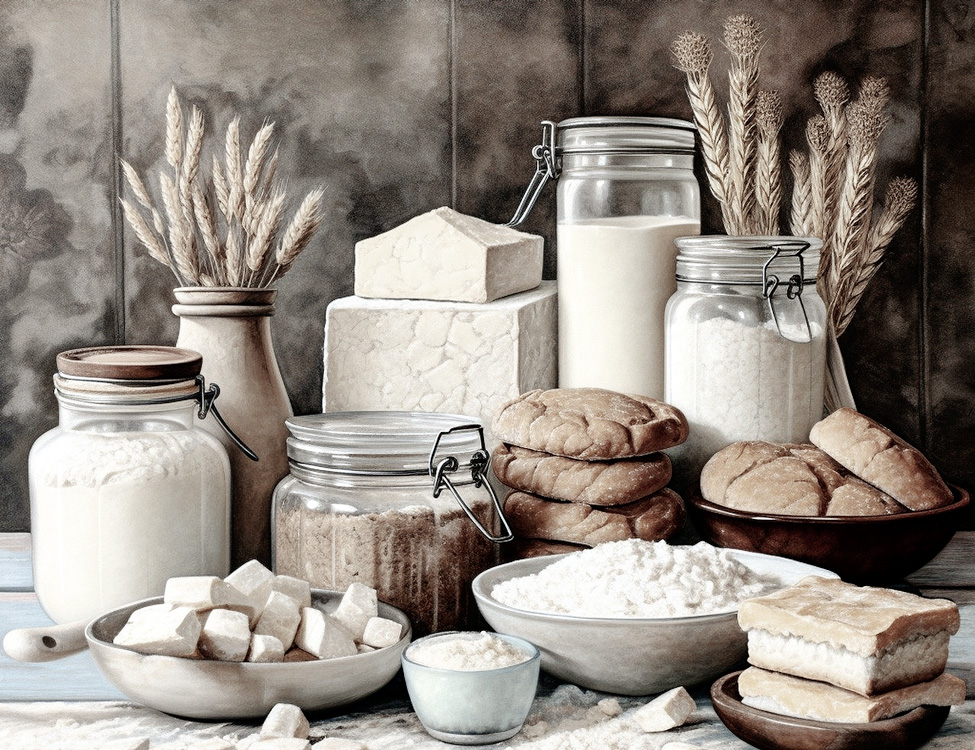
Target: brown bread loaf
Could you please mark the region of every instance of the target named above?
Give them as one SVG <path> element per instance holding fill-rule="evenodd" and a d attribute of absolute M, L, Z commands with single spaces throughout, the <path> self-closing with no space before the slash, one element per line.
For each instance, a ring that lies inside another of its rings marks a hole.
<path fill-rule="evenodd" d="M 628 395 L 598 388 L 571 388 L 529 391 L 501 406 L 493 421 L 492 430 L 495 437 L 502 442 L 536 451 L 585 460 L 609 460 L 648 455 L 684 442 L 688 433 L 687 420 L 678 408 L 649 397 Z"/>
<path fill-rule="evenodd" d="M 553 499 L 603 506 L 626 504 L 648 496 L 665 486 L 671 478 L 671 461 L 665 453 L 655 453 L 645 457 L 612 461 L 583 461 L 502 444 L 492 455 L 492 466 L 495 476 L 508 487 Z"/>
<path fill-rule="evenodd" d="M 742 441 L 728 446 L 714 455 L 703 468 L 701 475 L 701 495 L 708 501 L 747 512 L 802 516 L 881 515 L 902 512 L 906 510 L 884 493 L 854 476 L 820 449 L 810 445 L 768 443 L 760 441 Z"/>
<path fill-rule="evenodd" d="M 911 510 L 925 510 L 949 504 L 953 501 L 952 493 L 933 466 L 921 452 L 880 424 L 850 408 L 841 408 L 813 426 L 809 437 L 812 442 L 857 476 L 886 493 Z"/>
<path fill-rule="evenodd" d="M 505 501 L 504 510 L 516 536 L 594 546 L 598 543 L 636 538 L 653 541 L 667 538 L 682 529 L 685 519 L 683 501 L 674 491 L 665 488 L 650 496 L 626 505 L 599 508 L 584 504 L 561 502 L 522 492 L 512 492 Z"/>

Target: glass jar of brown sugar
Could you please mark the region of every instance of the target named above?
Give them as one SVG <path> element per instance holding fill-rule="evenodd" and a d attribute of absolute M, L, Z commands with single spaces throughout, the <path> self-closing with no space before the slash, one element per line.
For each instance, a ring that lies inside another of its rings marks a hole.
<path fill-rule="evenodd" d="M 276 572 L 306 579 L 317 587 L 344 591 L 354 581 L 376 588 L 379 598 L 410 614 L 416 634 L 467 627 L 473 611 L 470 586 L 475 575 L 497 563 L 497 542 L 510 539 L 510 531 L 498 536 L 494 532 L 499 524 L 508 530 L 497 499 L 488 481 L 489 457 L 484 447 L 482 426 L 465 416 L 409 412 L 338 412 L 287 419 L 290 475 L 280 482 L 274 491 L 272 553 Z"/>

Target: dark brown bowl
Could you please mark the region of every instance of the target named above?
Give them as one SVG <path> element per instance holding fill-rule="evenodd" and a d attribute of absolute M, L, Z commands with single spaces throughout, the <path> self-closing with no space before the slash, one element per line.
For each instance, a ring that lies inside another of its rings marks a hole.
<path fill-rule="evenodd" d="M 956 502 L 940 508 L 884 516 L 814 517 L 751 513 L 721 506 L 702 499 L 697 488 L 687 493 L 687 510 L 700 536 L 714 545 L 787 557 L 829 569 L 846 581 L 861 584 L 881 584 L 897 582 L 924 566 L 944 548 L 953 536 L 970 501 L 969 494 L 961 487 L 951 486 Z"/>
<path fill-rule="evenodd" d="M 950 707 L 922 706 L 893 718 L 867 723 L 838 723 L 807 720 L 764 711 L 743 704 L 738 689 L 739 671 L 720 678 L 712 685 L 710 693 L 713 706 L 718 717 L 733 734 L 760 750 L 892 750 L 913 750 L 925 744 L 940 728 L 948 716 Z"/>

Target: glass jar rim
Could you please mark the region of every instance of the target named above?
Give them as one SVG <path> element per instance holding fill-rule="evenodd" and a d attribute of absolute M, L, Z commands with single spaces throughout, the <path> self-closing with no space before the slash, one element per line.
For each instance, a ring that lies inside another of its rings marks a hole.
<path fill-rule="evenodd" d="M 675 242 L 678 250 L 676 260 L 676 281 L 681 282 L 700 282 L 718 284 L 763 284 L 767 271 L 783 278 L 799 274 L 804 282 L 814 284 L 817 279 L 822 241 L 814 237 L 755 235 L 736 236 L 720 235 L 676 237 Z"/>
<path fill-rule="evenodd" d="M 556 150 L 559 155 L 607 153 L 649 153 L 694 154 L 696 128 L 691 122 L 675 118 L 626 116 L 571 117 L 558 123 Z"/>
<path fill-rule="evenodd" d="M 285 421 L 291 435 L 287 440 L 287 452 L 290 461 L 320 470 L 346 474 L 391 475 L 425 475 L 430 473 L 431 453 L 436 445 L 438 457 L 454 456 L 458 463 L 458 470 L 469 470 L 475 454 L 484 450 L 482 425 L 478 419 L 458 414 L 398 411 L 348 411 L 291 417 Z"/>

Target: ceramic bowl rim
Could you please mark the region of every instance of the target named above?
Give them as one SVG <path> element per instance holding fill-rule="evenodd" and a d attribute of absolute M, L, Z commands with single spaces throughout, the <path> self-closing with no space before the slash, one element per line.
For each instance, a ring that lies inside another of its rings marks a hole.
<path fill-rule="evenodd" d="M 877 516 L 808 516 L 753 512 L 728 507 L 703 499 L 697 486 L 685 494 L 685 499 L 693 508 L 715 516 L 736 520 L 774 522 L 797 526 L 824 526 L 878 524 L 894 524 L 947 514 L 967 507 L 970 502 L 970 495 L 963 487 L 948 484 L 957 500 L 949 504 L 925 510 L 913 511 Z"/>
<path fill-rule="evenodd" d="M 429 634 L 413 641 L 405 647 L 400 657 L 405 669 L 407 664 L 412 669 L 421 669 L 430 673 L 485 675 L 496 675 L 519 669 L 523 669 L 535 662 L 540 661 L 541 655 L 540 649 L 532 643 L 522 637 L 490 631 L 453 631 L 441 631 Z M 464 670 L 434 667 L 417 662 L 407 656 L 407 652 L 416 645 L 425 641 L 447 636 L 461 634 L 477 634 L 483 632 L 514 644 L 524 651 L 528 658 L 523 661 L 503 667 L 499 667 L 488 669 Z"/>
<path fill-rule="evenodd" d="M 539 558 L 526 558 L 494 566 L 476 576 L 472 584 L 472 591 L 479 606 L 492 607 L 518 617 L 528 617 L 549 623 L 572 624 L 590 623 L 606 627 L 628 628 L 635 627 L 664 627 L 685 624 L 704 624 L 729 620 L 737 617 L 739 605 L 735 605 L 733 609 L 705 614 L 655 618 L 641 617 L 597 617 L 537 611 L 518 608 L 498 601 L 486 590 L 485 579 L 501 570 L 514 570 L 529 563 L 538 564 Z M 837 574 L 823 567 L 781 556 L 747 550 L 718 547 L 726 550 L 734 557 L 756 558 L 781 561 L 791 565 L 797 565 L 810 569 L 806 575 L 819 575 L 829 578 L 840 578 Z M 541 569 L 577 552 L 546 556 Z M 509 580 L 515 576 L 509 575 L 497 582 Z"/>

